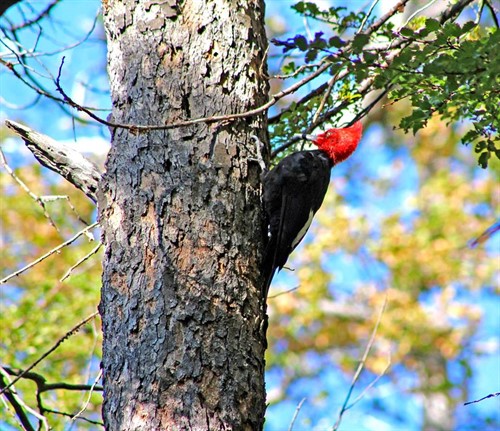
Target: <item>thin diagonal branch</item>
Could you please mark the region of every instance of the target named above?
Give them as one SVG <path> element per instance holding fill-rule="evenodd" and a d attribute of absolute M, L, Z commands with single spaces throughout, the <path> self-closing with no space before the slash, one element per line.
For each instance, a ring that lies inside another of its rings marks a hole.
<path fill-rule="evenodd" d="M 97 246 L 94 248 L 88 253 L 80 259 L 73 265 L 71 266 L 59 281 L 62 282 L 67 279 L 71 275 L 72 271 L 88 259 L 93 255 L 97 253 L 102 245 L 100 241 Z"/>
<path fill-rule="evenodd" d="M 372 346 L 375 340 L 376 335 L 384 312 L 387 304 L 388 299 L 386 294 L 384 301 L 382 306 L 378 315 L 376 323 L 371 335 L 370 339 L 366 347 L 362 358 L 354 375 L 348 392 L 338 416 L 338 418 L 335 424 L 332 428 L 332 431 L 336 431 L 339 427 L 344 413 L 348 410 L 349 406 L 348 407 L 349 401 L 356 383 L 360 376 L 365 364 Z M 354 401 L 357 402 L 358 400 Z"/>
<path fill-rule="evenodd" d="M 303 398 L 299 403 L 295 411 L 291 422 L 289 426 L 288 431 L 293 431 L 293 427 L 297 418 L 301 408 L 302 408 L 302 406 L 306 400 L 306 398 Z"/>
<path fill-rule="evenodd" d="M 92 229 L 98 225 L 98 222 L 94 222 L 94 223 L 80 231 L 74 236 L 68 240 L 46 253 L 34 261 L 28 264 L 22 268 L 7 276 L 0 280 L 0 284 L 3 284 L 14 277 L 15 277 L 36 265 L 47 258 L 60 250 L 65 247 L 69 245 L 81 236 L 85 234 Z"/>
<path fill-rule="evenodd" d="M 0 148 L 0 162 L 4 167 L 7 172 L 12 178 L 16 182 L 17 182 L 22 189 L 40 206 L 45 216 L 53 227 L 59 232 L 59 229 L 52 218 L 48 212 L 46 208 L 45 203 L 40 197 L 33 193 L 27 185 L 18 177 L 10 166 L 9 166 L 5 156 L 2 150 Z"/>
<path fill-rule="evenodd" d="M 67 339 L 71 336 L 78 332 L 80 328 L 90 321 L 92 319 L 98 315 L 98 312 L 96 311 L 84 319 L 67 332 L 60 338 L 57 341 L 52 347 L 15 378 L 8 384 L 0 390 L 0 395 L 2 394 L 23 377 L 27 373 L 31 370 L 37 365 L 54 351 Z"/>

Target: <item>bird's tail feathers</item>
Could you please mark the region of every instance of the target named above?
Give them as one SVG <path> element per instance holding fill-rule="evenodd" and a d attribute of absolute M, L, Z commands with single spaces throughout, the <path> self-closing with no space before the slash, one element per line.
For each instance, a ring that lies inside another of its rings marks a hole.
<path fill-rule="evenodd" d="M 277 239 L 271 235 L 265 251 L 264 256 L 262 267 L 262 271 L 264 282 L 262 289 L 262 296 L 266 301 L 269 290 L 271 283 L 277 268 L 276 263 L 276 245 Z"/>

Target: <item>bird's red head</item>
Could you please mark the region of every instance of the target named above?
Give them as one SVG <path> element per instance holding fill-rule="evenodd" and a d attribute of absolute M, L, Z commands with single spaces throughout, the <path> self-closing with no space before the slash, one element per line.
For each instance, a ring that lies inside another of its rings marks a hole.
<path fill-rule="evenodd" d="M 355 150 L 361 138 L 362 132 L 362 125 L 360 120 L 350 127 L 342 128 L 332 128 L 316 136 L 313 141 L 318 148 L 326 153 L 335 164 L 337 164 L 347 159 Z"/>

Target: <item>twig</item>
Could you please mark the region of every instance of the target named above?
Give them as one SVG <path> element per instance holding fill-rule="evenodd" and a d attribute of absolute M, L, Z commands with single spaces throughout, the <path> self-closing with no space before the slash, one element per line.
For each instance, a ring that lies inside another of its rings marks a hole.
<path fill-rule="evenodd" d="M 376 31 L 391 18 L 397 13 L 403 13 L 405 8 L 409 0 L 402 0 L 399 2 L 376 22 L 371 25 L 365 33 L 366 34 L 370 34 Z"/>
<path fill-rule="evenodd" d="M 0 280 L 0 285 L 5 283 L 12 278 L 22 273 L 36 265 L 48 257 L 57 252 L 63 248 L 69 245 L 81 236 L 98 225 L 98 222 L 94 222 L 94 223 L 80 231 L 74 236 L 65 242 L 54 248 L 37 259 L 24 267 L 18 270 L 4 278 Z"/>
<path fill-rule="evenodd" d="M 290 289 L 280 292 L 277 293 L 273 295 L 269 296 L 268 295 L 268 299 L 272 299 L 278 297 L 282 295 L 287 294 L 296 290 L 299 289 L 300 286 L 297 286 Z"/>
<path fill-rule="evenodd" d="M 58 228 L 50 215 L 47 210 L 44 202 L 39 196 L 35 195 L 23 181 L 17 176 L 13 170 L 8 164 L 4 154 L 0 148 L 0 162 L 8 173 L 13 179 L 41 208 L 45 216 L 53 227 L 59 232 L 60 232 L 59 228 Z"/>
<path fill-rule="evenodd" d="M 368 12 L 362 21 L 359 28 L 356 33 L 357 34 L 359 34 L 362 30 L 366 22 L 367 21 L 376 5 L 378 4 L 379 0 L 374 0 L 371 5 Z"/>
<path fill-rule="evenodd" d="M 93 255 L 96 254 L 102 245 L 101 241 L 100 243 L 93 249 L 83 257 L 79 260 L 72 266 L 68 269 L 68 270 L 59 281 L 62 282 L 69 277 L 70 277 L 72 271 L 88 259 Z"/>
<path fill-rule="evenodd" d="M 64 56 L 59 69 L 58 77 L 55 82 L 56 88 L 63 97 L 66 103 L 78 110 L 83 112 L 100 123 L 112 128 L 122 128 L 136 133 L 148 131 L 173 129 L 203 123 L 208 124 L 218 122 L 232 121 L 237 119 L 249 117 L 262 113 L 266 111 L 284 97 L 296 91 L 300 88 L 320 75 L 332 65 L 326 61 L 316 71 L 284 90 L 272 96 L 268 102 L 257 108 L 241 113 L 198 118 L 164 125 L 138 125 L 110 122 L 99 117 L 88 109 L 81 106 L 75 102 L 65 93 L 60 84 L 60 77 L 64 60 Z"/>
<path fill-rule="evenodd" d="M 468 244 L 470 248 L 474 248 L 490 239 L 493 235 L 500 231 L 500 221 L 497 221 L 487 229 L 483 232 L 478 237 L 473 240 L 471 240 Z"/>
<path fill-rule="evenodd" d="M 496 392 L 498 393 L 492 393 L 484 397 L 477 400 L 471 401 L 464 403 L 464 407 L 465 405 L 469 405 L 471 404 L 480 402 L 486 399 L 500 396 L 500 392 Z"/>
<path fill-rule="evenodd" d="M 455 4 L 446 10 L 442 13 L 440 19 L 440 23 L 442 24 L 448 20 L 449 19 L 460 13 L 465 7 L 474 1 L 475 0 L 458 0 Z"/>
<path fill-rule="evenodd" d="M 362 358 L 354 375 L 348 392 L 338 416 L 338 418 L 336 422 L 332 428 L 332 431 L 336 431 L 340 425 L 342 418 L 343 414 L 348 410 L 348 404 L 353 391 L 355 385 L 360 376 L 366 362 L 366 360 L 373 345 L 377 331 L 387 304 L 388 299 L 386 294 L 382 307 L 379 312 L 375 326 L 373 330 L 369 341 L 366 347 Z"/>
<path fill-rule="evenodd" d="M 438 0 L 431 0 L 426 4 L 412 13 L 403 25 L 401 25 L 398 31 L 400 31 L 403 27 L 407 26 L 410 21 L 417 15 L 429 7 Z"/>
<path fill-rule="evenodd" d="M 25 28 L 37 23 L 38 22 L 44 17 L 49 15 L 51 11 L 56 5 L 56 4 L 60 2 L 60 0 L 53 0 L 45 9 L 38 14 L 38 16 L 30 20 L 24 22 L 24 20 L 20 25 L 12 27 L 8 30 L 15 32 L 14 31 Z"/>
<path fill-rule="evenodd" d="M 46 352 L 15 378 L 6 386 L 0 391 L 0 395 L 2 394 L 14 384 L 22 378 L 31 370 L 54 351 L 68 338 L 76 333 L 79 329 L 96 316 L 98 315 L 98 312 L 96 311 L 81 321 L 65 334 L 57 340 L 57 342 Z"/>
<path fill-rule="evenodd" d="M 47 408 L 45 408 L 46 413 L 50 413 L 68 417 L 73 418 L 74 414 L 59 411 Z M 99 421 L 95 421 L 81 416 L 77 419 L 96 425 L 104 426 L 104 423 Z"/>
<path fill-rule="evenodd" d="M 303 398 L 299 403 L 295 411 L 291 422 L 289 426 L 288 431 L 293 431 L 293 427 L 295 422 L 297 418 L 301 408 L 303 404 L 306 400 L 306 398 Z"/>
<path fill-rule="evenodd" d="M 67 203 L 70 208 L 80 222 L 86 226 L 90 225 L 89 224 L 86 220 L 84 220 L 77 210 L 75 206 L 73 205 L 69 196 L 67 195 L 46 195 L 44 196 L 40 196 L 40 198 L 44 203 L 59 200 L 66 200 Z"/>
<path fill-rule="evenodd" d="M 335 82 L 337 82 L 338 78 L 336 78 L 337 74 L 329 80 L 327 88 L 315 113 L 312 120 L 312 123 L 316 123 L 327 101 L 327 100 L 331 93 Z"/>
<path fill-rule="evenodd" d="M 82 408 L 72 419 L 72 421 L 74 421 L 79 418 L 81 414 L 85 411 L 88 406 L 95 387 L 96 387 L 97 383 L 102 376 L 102 369 L 100 369 L 98 374 L 89 392 L 88 397 Z"/>
<path fill-rule="evenodd" d="M 23 378 L 26 379 L 31 380 L 36 383 L 38 392 L 42 393 L 45 392 L 55 390 L 85 391 L 87 391 L 93 388 L 96 391 L 103 391 L 103 387 L 98 385 L 97 386 L 85 384 L 71 384 L 63 382 L 50 383 L 46 383 L 46 380 L 44 376 L 38 373 L 32 372 L 27 372 L 24 370 L 14 369 L 5 366 L 3 368 L 9 375 L 16 376 L 23 374 Z"/>
<path fill-rule="evenodd" d="M 278 79 L 282 80 L 292 78 L 300 74 L 303 70 L 317 67 L 321 64 L 319 63 L 315 63 L 317 64 L 305 64 L 300 66 L 292 73 L 285 75 L 272 75 L 271 78 L 274 79 Z"/>
<path fill-rule="evenodd" d="M 387 364 L 383 371 L 365 388 L 363 390 L 359 396 L 350 404 L 346 407 L 346 411 L 350 409 L 361 400 L 364 396 L 385 374 L 390 367 L 391 365 L 391 360 L 390 355 L 389 355 Z"/>
<path fill-rule="evenodd" d="M 491 4 L 489 0 L 483 0 L 484 3 L 489 10 L 490 10 L 491 16 L 494 22 L 497 29 L 500 27 L 498 18 L 497 13 L 494 8 Z"/>
<path fill-rule="evenodd" d="M 26 411 L 36 417 L 43 425 L 45 430 L 49 430 L 47 418 L 29 407 L 15 392 L 14 388 L 11 388 L 15 381 L 15 380 L 9 382 L 8 373 L 0 366 L 0 386 L 2 390 L 0 394 L 3 394 L 9 401 L 13 407 L 25 431 L 34 431 L 34 430 L 25 412 Z M 8 382 L 6 385 L 4 379 Z"/>

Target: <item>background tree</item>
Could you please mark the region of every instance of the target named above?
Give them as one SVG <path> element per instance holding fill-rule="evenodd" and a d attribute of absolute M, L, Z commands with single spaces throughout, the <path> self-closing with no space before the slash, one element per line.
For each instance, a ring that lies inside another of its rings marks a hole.
<path fill-rule="evenodd" d="M 279 157 L 300 143 L 292 134 L 307 132 L 327 121 L 337 123 L 348 109 L 364 117 L 387 93 L 397 99 L 412 98 L 412 107 L 397 110 L 407 114 L 401 126 L 416 130 L 438 113 L 454 120 L 461 117 L 473 118 L 477 127 L 466 138 L 479 138 L 477 149 L 483 166 L 495 151 L 495 51 L 490 49 L 498 31 L 485 31 L 456 17 L 472 2 L 461 1 L 429 19 L 419 18 L 417 13 L 411 22 L 413 2 L 402 1 L 377 16 L 373 7 L 358 14 L 335 7 L 327 11 L 318 9 L 315 4 L 300 3 L 294 8 L 307 17 L 309 25 L 317 20 L 321 26 L 315 34 L 275 38 L 278 51 L 285 50 L 285 70 L 296 81 L 265 103 L 259 82 L 266 70 L 262 65 L 263 43 L 244 30 L 239 36 L 214 36 L 217 43 L 196 43 L 220 32 L 207 32 L 207 24 L 187 6 L 183 11 L 163 6 L 160 13 L 154 4 L 123 14 L 119 8 L 111 8 L 114 19 L 107 15 L 111 40 L 110 63 L 116 60 L 119 79 L 110 80 L 116 86 L 123 79 L 131 86 L 126 96 L 119 85 L 114 90 L 115 111 L 110 119 L 117 149 L 111 153 L 108 171 L 114 214 L 108 217 L 107 234 L 113 225 L 130 231 L 116 236 L 116 248 L 122 240 L 150 240 L 147 247 L 123 248 L 124 255 L 109 253 L 108 259 L 118 259 L 125 267 L 117 276 L 111 273 L 121 265 L 111 265 L 107 286 L 122 286 L 103 300 L 103 310 L 111 310 L 106 301 L 113 298 L 112 306 L 118 306 L 108 321 L 117 328 L 125 321 L 113 319 L 124 312 L 132 317 L 126 320 L 120 340 L 128 339 L 130 345 L 112 344 L 112 336 L 121 332 L 110 329 L 109 345 L 125 347 L 123 355 L 116 348 L 105 366 L 110 372 L 120 372 L 120 363 L 133 364 L 124 370 L 130 374 L 113 389 L 122 395 L 111 396 L 105 409 L 113 409 L 120 396 L 126 399 L 129 406 L 145 406 L 142 412 L 126 409 L 125 416 L 150 415 L 157 408 L 153 404 L 144 402 L 149 398 L 139 391 L 130 394 L 130 378 L 154 392 L 158 382 L 172 383 L 171 391 L 162 388 L 161 394 L 177 398 L 174 391 L 185 390 L 187 393 L 214 393 L 201 376 L 210 376 L 217 358 L 223 362 L 217 343 L 205 344 L 207 340 L 218 340 L 222 332 L 213 329 L 221 323 L 224 330 L 234 324 L 238 334 L 247 334 L 253 348 L 243 353 L 234 346 L 235 352 L 243 355 L 233 362 L 239 378 L 235 382 L 245 381 L 238 366 L 251 359 L 252 366 L 244 372 L 263 377 L 256 352 L 263 348 L 257 289 L 248 286 L 258 284 L 258 244 L 262 239 L 257 228 L 259 214 L 252 223 L 228 223 L 235 207 L 236 214 L 258 214 L 258 167 L 244 158 L 253 155 L 248 134 L 265 129 L 264 121 L 243 112 L 257 108 L 250 114 L 260 114 L 270 108 L 275 157 Z M 455 150 L 458 134 L 444 139 L 445 129 L 437 127 L 439 138 L 449 145 L 438 146 L 430 133 L 427 140 L 416 141 L 415 150 L 402 156 L 397 147 L 387 147 L 391 159 L 396 156 L 391 172 L 401 172 L 402 166 L 415 170 L 422 190 L 412 189 L 395 175 L 382 175 L 372 172 L 381 167 L 361 161 L 348 170 L 359 174 L 349 176 L 350 193 L 344 192 L 342 205 L 339 195 L 330 193 L 336 207 L 324 209 L 327 216 L 326 226 L 335 218 L 335 226 L 324 229 L 311 246 L 307 245 L 299 256 L 307 264 L 298 273 L 300 286 L 296 292 L 270 299 L 271 331 L 269 363 L 270 388 L 273 386 L 276 364 L 285 365 L 286 377 L 278 387 L 292 403 L 287 425 L 298 403 L 289 391 L 304 371 L 311 379 L 320 367 L 331 363 L 331 354 L 347 374 L 360 356 L 384 301 L 388 301 L 377 331 L 376 343 L 364 365 L 368 372 L 387 373 L 387 351 L 392 350 L 390 362 L 394 365 L 387 379 L 398 381 L 416 371 L 417 382 L 412 391 L 421 392 L 430 407 L 443 394 L 445 401 L 440 412 L 423 409 L 424 423 L 452 426 L 453 422 L 439 421 L 457 407 L 454 387 L 466 388 L 468 366 L 466 361 L 474 353 L 462 346 L 473 345 L 475 328 L 480 326 L 479 309 L 462 306 L 454 299 L 455 284 L 464 280 L 459 276 L 477 257 L 477 270 L 469 272 L 471 283 L 467 288 L 491 283 L 494 267 L 488 251 L 473 254 L 477 249 L 466 256 L 452 247 L 461 246 L 491 224 L 491 209 L 494 198 L 492 178 L 484 180 L 476 191 L 478 175 L 471 162 L 470 154 Z M 79 106 L 73 120 L 91 125 L 85 113 L 102 116 L 88 101 L 75 98 L 76 92 L 68 93 L 65 69 L 71 67 L 71 58 L 60 69 L 57 63 L 45 86 L 34 73 L 30 62 L 35 58 L 18 46 L 8 48 L 15 54 L 13 62 L 1 60 L 18 77 L 37 91 L 38 95 L 63 103 L 63 110 L 70 113 L 69 107 Z M 214 412 L 212 419 L 231 422 L 239 414 L 252 428 L 263 419 L 263 388 L 252 393 L 244 402 L 261 404 L 252 416 L 228 401 L 220 413 L 223 397 L 186 397 L 187 403 L 210 405 Z M 57 329 L 33 348 L 30 337 L 23 343 L 9 346 L 10 355 L 3 362 L 9 365 L 2 374 L 6 382 L 20 372 L 15 367 L 25 368 L 44 351 L 44 340 L 57 340 Z M 346 307 L 345 287 L 329 282 L 332 264 L 336 275 L 347 274 L 356 283 L 357 271 L 350 265 L 343 271 L 337 255 L 348 253 L 373 274 L 369 282 L 357 282 L 359 289 L 351 289 L 356 309 Z M 14 316 L 26 320 L 26 310 L 32 309 L 34 302 L 23 279 L 10 278 L 6 297 L 12 305 L 8 320 L 13 331 L 19 321 Z M 42 416 L 58 421 L 42 403 L 44 386 L 36 375 L 24 375 L 14 386 L 28 397 L 21 411 L 35 405 Z M 375 193 L 381 197 L 389 193 L 388 201 L 397 202 L 401 193 L 413 193 L 416 202 L 413 210 L 399 213 L 382 204 L 384 217 L 375 217 L 373 199 L 369 199 Z M 57 381 L 71 374 L 71 379 L 81 382 L 73 372 L 59 372 L 59 349 L 41 363 L 45 368 L 41 374 Z M 65 284 L 59 290 L 47 279 L 57 301 L 45 300 L 55 319 L 64 314 L 67 319 L 67 307 L 78 301 L 63 301 L 60 308 L 54 303 L 60 301 Z M 72 405 L 68 396 L 52 397 L 50 402 L 75 416 L 83 399 L 77 397 Z M 463 379 L 454 385 L 446 373 L 455 358 L 464 365 Z M 36 201 L 52 217 L 54 202 L 64 208 L 68 205 L 64 199 L 49 203 L 45 191 L 36 191 L 43 198 Z M 146 50 L 144 56 L 136 56 L 123 68 L 114 53 Z M 223 392 L 229 401 L 240 389 L 222 378 L 208 380 L 225 388 L 234 388 Z M 168 411 L 159 409 L 152 423 L 182 422 Z M 195 214 L 197 230 L 183 229 L 178 236 L 165 216 L 176 220 L 175 227 L 190 225 L 189 214 Z M 120 32 L 132 22 L 141 34 L 124 43 Z M 160 22 L 182 27 L 182 23 L 192 23 L 186 33 L 156 29 Z M 157 72 L 167 66 L 165 73 L 180 73 L 211 79 L 187 79 L 182 86 L 183 77 L 168 79 Z M 2 28 L 12 41 L 19 40 L 21 30 L 10 22 Z M 176 343 L 159 342 L 158 321 L 167 334 L 177 334 Z M 236 52 L 241 62 L 221 56 L 222 39 L 236 37 L 223 54 L 231 57 Z M 248 234 L 255 247 L 245 245 L 245 253 L 235 257 L 233 252 Z M 296 426 L 309 418 L 311 401 L 304 402 Z M 476 24 L 488 16 L 489 2 L 484 2 L 474 18 Z M 249 22 L 241 11 L 229 21 L 248 29 Z M 93 390 L 88 420 L 99 420 L 92 412 L 100 400 Z M 176 265 L 143 264 L 154 260 L 187 263 L 175 272 Z M 97 374 L 99 352 L 92 356 L 94 376 L 84 389 L 89 389 Z M 211 23 L 218 28 L 228 28 L 217 17 L 226 15 L 214 13 Z M 68 346 L 89 358 L 90 346 Z M 223 205 L 206 205 L 207 190 Z M 397 124 L 400 114 L 383 118 L 385 124 Z M 192 34 L 192 44 L 180 43 L 179 35 Z M 96 249 L 92 244 L 71 261 L 77 260 Z M 190 287 L 186 291 L 162 289 L 162 285 Z M 213 238 L 211 232 L 234 232 L 225 238 Z M 151 373 L 132 365 L 151 362 Z M 272 405 L 268 416 L 268 429 L 275 425 Z M 137 356 L 129 355 L 130 347 L 142 343 Z M 190 119 L 222 114 L 223 118 L 191 121 Z M 407 8 L 406 17 L 398 25 L 394 19 Z M 136 285 L 152 285 L 152 290 L 128 289 Z M 183 163 L 182 178 L 176 176 L 176 163 Z M 245 69 L 244 58 L 260 59 Z M 114 224 L 117 214 L 131 222 Z M 235 283 L 229 291 L 237 297 L 230 299 L 225 283 Z M 239 85 L 246 77 L 253 80 L 249 87 Z M 33 11 L 36 17 L 49 17 L 51 13 Z M 81 266 L 72 271 L 71 288 L 79 292 L 72 278 Z M 347 229 L 356 227 L 356 235 L 344 236 Z M 94 343 L 93 333 L 78 335 Z M 172 358 L 174 367 L 157 367 L 158 362 L 169 364 Z M 116 282 L 131 270 L 131 274 L 123 284 Z M 437 325 L 436 316 L 452 314 Z M 353 208 L 371 217 L 353 216 Z M 228 107 L 218 111 L 213 99 Z M 85 359 L 75 363 L 73 370 L 81 369 Z M 330 426 L 336 421 L 331 417 L 331 401 L 328 404 Z M 164 322 L 153 317 L 157 312 L 168 319 Z M 458 223 L 468 221 L 469 230 L 463 230 Z M 278 399 L 275 389 L 271 389 L 270 401 Z M 198 259 L 199 264 L 188 266 L 189 258 Z M 206 268 L 215 268 L 222 261 L 217 275 Z M 16 247 L 10 247 L 13 259 L 17 257 Z M 32 357 L 24 358 L 24 352 L 32 350 Z M 29 399 L 29 393 L 38 393 L 37 399 Z M 117 123 L 127 123 L 133 127 L 118 127 Z M 33 391 L 29 378 L 39 386 Z M 372 203 L 370 206 L 360 206 L 359 201 Z M 76 310 L 82 319 L 89 314 Z M 12 272 L 12 265 L 6 266 L 6 274 Z M 280 103 L 279 113 L 271 104 Z M 46 35 L 46 32 L 38 31 L 38 39 Z M 198 54 L 208 48 L 201 61 Z M 186 144 L 196 137 L 197 145 Z M 147 282 L 157 276 L 158 284 Z M 168 302 L 172 306 L 167 313 L 164 308 Z M 237 94 L 240 99 L 226 104 Z M 472 206 L 474 209 L 464 213 L 463 208 Z M 19 226 L 11 214 L 12 226 Z M 244 335 L 236 341 L 246 344 Z M 209 247 L 218 254 L 210 257 Z M 195 270 L 203 267 L 203 277 Z M 341 407 L 337 396 L 333 405 Z M 181 375 L 166 372 L 172 368 Z M 283 429 L 283 416 L 277 429 Z M 144 343 L 151 343 L 151 349 L 144 348 Z M 200 263 L 212 259 L 213 265 Z M 60 260 L 55 271 L 61 273 Z M 293 284 L 285 273 L 284 281 Z M 199 286 L 215 285 L 210 290 Z M 361 101 L 365 101 L 363 110 L 359 111 Z M 12 207 L 20 201 L 13 197 Z M 138 17 L 156 17 L 158 21 Z M 318 356 L 313 360 L 311 354 L 314 350 Z M 174 297 L 163 294 L 174 291 Z"/>

